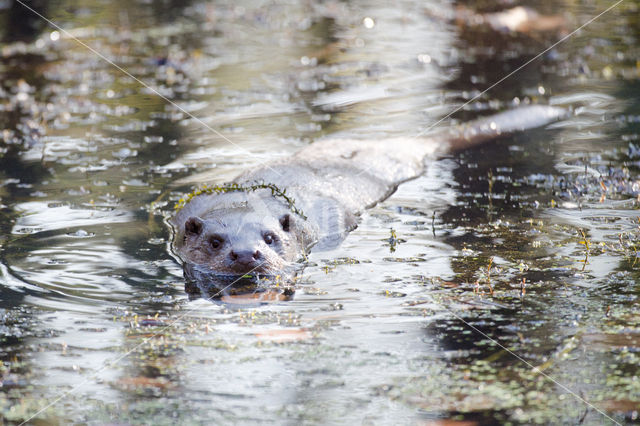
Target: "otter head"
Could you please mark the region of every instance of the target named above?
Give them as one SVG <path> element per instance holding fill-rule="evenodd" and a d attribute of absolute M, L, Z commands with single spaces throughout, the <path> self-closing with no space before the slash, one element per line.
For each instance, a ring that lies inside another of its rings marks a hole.
<path fill-rule="evenodd" d="M 179 242 L 179 251 L 185 262 L 199 265 L 217 274 L 230 275 L 258 274 L 267 275 L 275 275 L 284 269 L 298 254 L 297 240 L 291 232 L 292 217 L 287 212 L 278 217 L 239 209 L 211 211 L 205 217 L 189 216 L 184 222 L 181 232 L 183 240 Z"/>

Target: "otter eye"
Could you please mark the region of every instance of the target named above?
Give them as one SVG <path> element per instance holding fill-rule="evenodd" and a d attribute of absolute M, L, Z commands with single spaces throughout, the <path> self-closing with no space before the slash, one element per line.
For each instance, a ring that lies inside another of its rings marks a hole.
<path fill-rule="evenodd" d="M 265 234 L 264 237 L 263 237 L 266 244 L 269 245 L 273 244 L 275 240 L 275 238 L 273 234 Z"/>
<path fill-rule="evenodd" d="M 216 249 L 221 247 L 223 243 L 223 241 L 218 237 L 212 237 L 209 241 L 210 244 L 212 248 Z"/>

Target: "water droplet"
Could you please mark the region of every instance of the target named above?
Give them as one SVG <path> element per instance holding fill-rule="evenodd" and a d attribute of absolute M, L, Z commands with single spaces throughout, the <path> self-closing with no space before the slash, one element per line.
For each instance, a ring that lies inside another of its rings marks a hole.
<path fill-rule="evenodd" d="M 419 54 L 417 58 L 419 62 L 426 64 L 431 63 L 432 59 L 429 54 Z"/>
<path fill-rule="evenodd" d="M 56 41 L 60 39 L 60 35 L 59 31 L 55 30 L 50 33 L 50 39 L 55 42 Z"/>
<path fill-rule="evenodd" d="M 67 235 L 73 237 L 82 238 L 86 238 L 91 237 L 95 235 L 94 233 L 90 233 L 85 230 L 81 229 L 80 229 L 75 232 L 68 233 Z"/>
<path fill-rule="evenodd" d="M 375 26 L 375 22 L 372 18 L 368 17 L 365 17 L 363 20 L 363 24 L 365 27 L 366 28 L 370 29 L 374 27 Z"/>
<path fill-rule="evenodd" d="M 123 148 L 118 151 L 113 153 L 112 155 L 115 157 L 122 159 L 126 158 L 130 156 L 134 155 L 134 152 L 131 150 L 127 148 Z"/>
<path fill-rule="evenodd" d="M 162 143 L 163 141 L 163 136 L 157 136 L 153 135 L 155 136 L 144 136 L 144 138 L 143 139 L 145 143 Z"/>

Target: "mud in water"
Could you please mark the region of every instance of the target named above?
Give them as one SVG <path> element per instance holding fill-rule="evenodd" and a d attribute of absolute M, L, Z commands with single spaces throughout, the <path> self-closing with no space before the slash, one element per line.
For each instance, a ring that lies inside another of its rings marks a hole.
<path fill-rule="evenodd" d="M 508 2 L 328 2 L 204 2 L 198 1 L 30 2 L 29 6 L 69 32 L 57 31 L 17 2 L 0 0 L 0 417 L 5 424 L 368 424 L 478 425 L 483 424 L 622 424 L 638 422 L 640 408 L 640 214 L 640 2 L 625 1 L 487 92 L 483 91 L 613 4 L 606 2 L 527 2 L 539 17 L 536 25 L 492 26 L 494 14 L 521 5 Z M 222 184 L 244 170 L 334 136 L 365 139 L 416 135 L 527 103 L 553 104 L 573 110 L 570 119 L 433 162 L 424 176 L 401 186 L 391 198 L 366 212 L 339 250 L 313 252 L 293 283 L 275 276 L 220 295 L 185 283 L 182 267 L 169 252 L 170 232 L 164 222 L 181 196 L 203 183 Z M 76 37 L 129 73 L 125 74 L 70 37 Z"/>

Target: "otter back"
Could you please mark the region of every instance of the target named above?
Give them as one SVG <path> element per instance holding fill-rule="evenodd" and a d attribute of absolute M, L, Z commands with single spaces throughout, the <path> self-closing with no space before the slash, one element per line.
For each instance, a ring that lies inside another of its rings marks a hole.
<path fill-rule="evenodd" d="M 485 118 L 425 138 L 399 138 L 376 140 L 335 139 L 318 141 L 292 156 L 242 173 L 233 182 L 240 184 L 262 182 L 274 184 L 295 200 L 296 207 L 302 210 L 306 218 L 292 212 L 286 202 L 265 190 L 248 193 L 230 193 L 201 195 L 192 199 L 171 221 L 174 228 L 174 250 L 186 264 L 196 265 L 199 270 L 208 270 L 222 274 L 245 274 L 250 273 L 277 274 L 315 245 L 323 249 L 337 247 L 356 225 L 356 218 L 363 210 L 389 197 L 402 182 L 415 178 L 423 173 L 427 159 L 432 159 L 441 154 L 471 147 L 506 134 L 544 125 L 563 117 L 566 113 L 564 109 L 535 105 L 520 108 Z"/>

